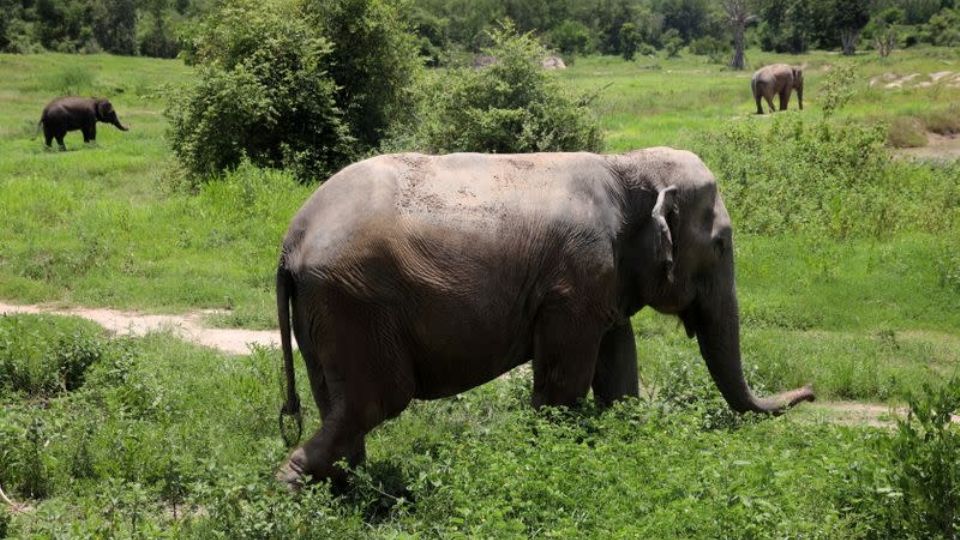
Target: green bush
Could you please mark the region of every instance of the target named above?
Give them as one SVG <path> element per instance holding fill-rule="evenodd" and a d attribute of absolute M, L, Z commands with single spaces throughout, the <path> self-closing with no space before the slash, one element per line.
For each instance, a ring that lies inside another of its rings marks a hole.
<path fill-rule="evenodd" d="M 769 235 L 804 232 L 836 238 L 857 237 L 887 237 L 899 231 L 944 233 L 957 230 L 960 225 L 960 186 L 955 182 L 956 167 L 918 167 L 893 159 L 884 147 L 887 135 L 883 125 L 865 127 L 849 123 L 837 124 L 824 120 L 811 123 L 801 117 L 785 115 L 762 127 L 753 122 L 734 123 L 722 131 L 701 135 L 695 147 L 717 177 L 728 209 L 738 232 Z"/>
<path fill-rule="evenodd" d="M 922 147 L 927 144 L 926 130 L 922 122 L 912 117 L 897 117 L 889 124 L 886 140 L 886 144 L 894 148 L 909 148 Z"/>
<path fill-rule="evenodd" d="M 566 20 L 553 29 L 549 35 L 549 44 L 563 55 L 571 55 L 587 53 L 591 50 L 591 42 L 592 38 L 589 27 L 578 21 Z"/>
<path fill-rule="evenodd" d="M 4 401 L 4 394 L 21 392 L 31 396 L 49 397 L 61 392 L 73 391 L 83 385 L 88 368 L 103 358 L 106 346 L 99 336 L 99 330 L 92 324 L 77 320 L 53 319 L 44 316 L 0 317 L 0 402 Z"/>
<path fill-rule="evenodd" d="M 695 55 L 706 56 L 713 63 L 722 64 L 729 60 L 728 57 L 730 53 L 731 47 L 722 40 L 711 36 L 706 36 L 695 40 L 690 43 L 689 48 L 690 53 Z"/>
<path fill-rule="evenodd" d="M 849 501 L 869 529 L 869 538 L 954 539 L 960 530 L 960 453 L 960 428 L 950 417 L 960 412 L 960 379 L 955 378 L 935 388 L 925 384 L 922 391 L 908 398 L 910 409 L 906 419 L 899 420 L 896 434 L 873 441 L 883 461 L 856 471 L 855 478 L 861 487 L 851 490 Z"/>
<path fill-rule="evenodd" d="M 384 0 L 354 0 L 336 3 L 229 0 L 196 30 L 188 50 L 188 58 L 201 66 L 197 84 L 172 94 L 168 111 L 173 149 L 188 171 L 196 175 L 212 175 L 237 166 L 246 155 L 257 166 L 290 168 L 301 180 L 320 180 L 360 155 L 379 141 L 382 131 L 405 110 L 406 92 L 417 68 L 415 46 L 393 7 Z"/>
<path fill-rule="evenodd" d="M 449 71 L 425 86 L 418 119 L 409 130 L 398 130 L 387 149 L 417 149 L 432 152 L 474 151 L 499 153 L 548 151 L 599 150 L 602 146 L 601 130 L 584 97 L 577 98 L 567 95 L 552 74 L 543 71 L 539 64 L 545 49 L 529 34 L 517 35 L 509 24 L 489 35 L 494 45 L 483 52 L 498 59 L 497 64 L 481 69 L 460 68 Z"/>

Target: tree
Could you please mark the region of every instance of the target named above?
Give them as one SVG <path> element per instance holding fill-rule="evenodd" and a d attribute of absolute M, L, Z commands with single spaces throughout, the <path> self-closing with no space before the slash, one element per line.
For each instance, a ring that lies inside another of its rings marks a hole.
<path fill-rule="evenodd" d="M 409 89 L 419 67 L 414 36 L 408 34 L 394 3 L 383 0 L 349 0 L 334 3 L 317 0 L 224 0 L 219 10 L 206 19 L 197 30 L 190 49 L 192 61 L 199 65 L 197 84 L 171 97 L 169 111 L 173 149 L 187 169 L 200 177 L 238 166 L 245 156 L 256 165 L 291 169 L 302 181 L 318 180 L 373 149 L 390 123 L 406 118 Z"/>
<path fill-rule="evenodd" d="M 855 52 L 860 33 L 870 20 L 870 6 L 871 0 L 832 0 L 833 25 L 839 33 L 842 46 L 843 55 L 851 55 Z"/>
<path fill-rule="evenodd" d="M 564 55 L 573 55 L 577 53 L 581 53 L 588 52 L 590 48 L 590 30 L 582 22 L 571 20 L 567 20 L 554 28 L 549 35 L 551 45 Z"/>
<path fill-rule="evenodd" d="M 743 70 L 745 66 L 744 47 L 745 49 L 745 35 L 746 27 L 751 23 L 757 20 L 757 17 L 750 12 L 750 4 L 749 0 L 723 0 L 723 7 L 733 34 L 734 48 L 734 54 L 729 66 L 736 70 Z"/>
<path fill-rule="evenodd" d="M 136 51 L 136 40 L 135 36 L 137 17 L 136 7 L 133 0 L 98 0 L 94 6 L 93 15 L 93 27 L 94 37 L 103 49 L 114 54 L 133 55 Z"/>
<path fill-rule="evenodd" d="M 621 26 L 620 33 L 620 42 L 621 54 L 624 59 L 628 61 L 632 61 L 642 41 L 640 34 L 635 24 L 631 22 L 626 22 Z"/>

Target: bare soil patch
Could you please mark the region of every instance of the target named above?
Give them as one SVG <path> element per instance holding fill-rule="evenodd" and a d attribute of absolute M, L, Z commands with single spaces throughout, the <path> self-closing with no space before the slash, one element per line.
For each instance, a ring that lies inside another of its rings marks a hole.
<path fill-rule="evenodd" d="M 30 314 L 49 314 L 81 317 L 95 322 L 110 332 L 117 335 L 142 336 L 152 332 L 169 331 L 184 340 L 229 354 L 242 355 L 249 353 L 251 345 L 269 346 L 279 346 L 279 334 L 275 331 L 262 331 L 237 329 L 206 328 L 202 323 L 203 316 L 214 312 L 202 311 L 181 315 L 154 315 L 108 309 L 86 308 L 73 308 L 59 309 L 52 306 L 36 305 L 14 305 L 0 302 L 0 315 L 25 313 Z"/>
<path fill-rule="evenodd" d="M 897 155 L 907 157 L 924 160 L 946 162 L 960 160 L 960 138 L 956 135 L 942 135 L 934 133 L 927 133 L 927 145 L 921 147 L 900 149 L 896 151 Z"/>

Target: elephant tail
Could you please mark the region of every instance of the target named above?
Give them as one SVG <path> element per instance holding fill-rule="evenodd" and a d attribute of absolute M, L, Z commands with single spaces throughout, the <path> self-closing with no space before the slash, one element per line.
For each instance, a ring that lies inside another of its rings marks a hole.
<path fill-rule="evenodd" d="M 283 366 L 286 386 L 285 391 L 285 402 L 280 411 L 279 421 L 281 436 L 288 446 L 292 446 L 298 442 L 302 434 L 302 425 L 301 404 L 296 391 L 291 332 L 290 301 L 295 284 L 292 275 L 285 265 L 284 257 L 281 257 L 276 276 L 276 290 L 278 314 L 283 360 Z M 293 416 L 296 422 L 297 432 L 295 437 L 288 437 L 284 422 L 284 416 Z"/>

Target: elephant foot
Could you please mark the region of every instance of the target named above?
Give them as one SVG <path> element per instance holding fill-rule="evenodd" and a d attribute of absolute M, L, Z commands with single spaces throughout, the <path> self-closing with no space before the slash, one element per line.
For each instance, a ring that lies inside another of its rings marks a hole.
<path fill-rule="evenodd" d="M 302 449 L 297 449 L 276 473 L 276 479 L 287 488 L 290 492 L 297 493 L 303 488 L 306 482 L 303 462 L 305 455 Z"/>

